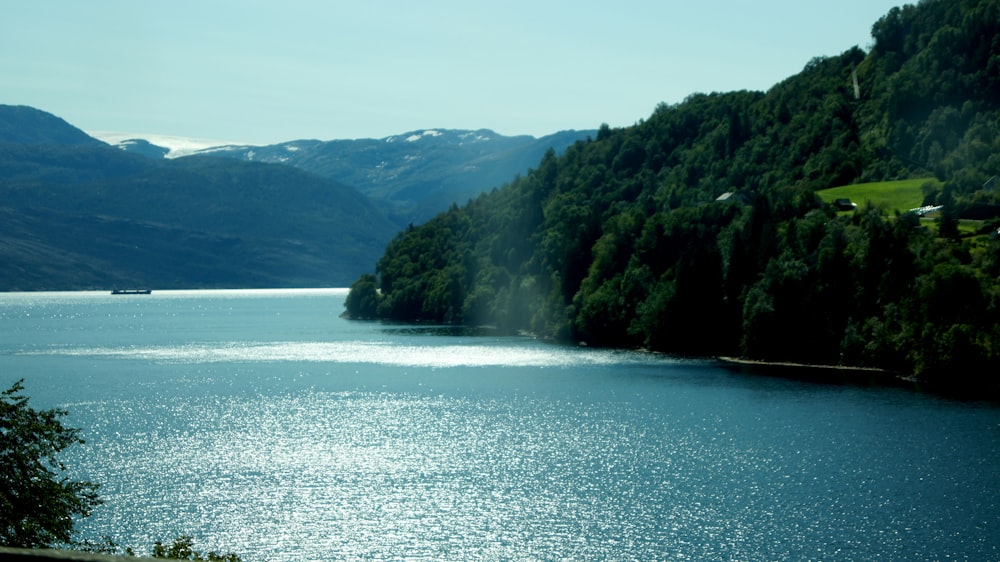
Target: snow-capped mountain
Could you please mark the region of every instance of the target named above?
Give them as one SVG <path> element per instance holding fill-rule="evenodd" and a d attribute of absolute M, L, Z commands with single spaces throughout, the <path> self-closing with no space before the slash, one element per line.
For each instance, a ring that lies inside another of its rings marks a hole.
<path fill-rule="evenodd" d="M 211 150 L 216 147 L 229 146 L 237 144 L 232 142 L 167 135 L 102 131 L 86 131 L 89 135 L 110 145 L 118 147 L 127 152 L 135 152 L 154 157 L 177 158 Z"/>
<path fill-rule="evenodd" d="M 423 222 L 454 203 L 461 204 L 480 193 L 501 185 L 538 164 L 546 151 L 553 148 L 559 154 L 575 142 L 595 135 L 596 131 L 565 131 L 539 138 L 531 136 L 505 136 L 488 129 L 472 130 L 423 129 L 377 139 L 332 140 L 296 140 L 263 146 L 155 135 L 131 135 L 93 132 L 95 136 L 126 151 L 143 153 L 148 156 L 173 158 L 193 155 L 222 157 L 248 161 L 286 164 L 354 187 L 372 198 L 388 202 L 395 210 L 397 220 L 403 224 Z"/>
<path fill-rule="evenodd" d="M 388 219 L 385 208 L 351 187 L 290 166 L 205 157 L 163 159 L 170 150 L 143 139 L 121 139 L 127 151 L 150 150 L 155 158 L 118 150 L 49 113 L 29 107 L 0 105 L 0 262 L 0 290 L 59 290 L 111 288 L 116 286 L 170 288 L 346 286 L 370 269 L 400 225 Z M 186 142 L 171 148 L 195 148 Z"/>
<path fill-rule="evenodd" d="M 537 139 L 529 136 L 507 137 L 488 131 L 419 130 L 380 139 L 334 141 L 300 140 L 268 146 L 253 146 L 172 136 L 84 132 L 52 114 L 29 107 L 0 105 L 0 257 L 0 290 L 84 289 L 119 285 L 169 287 L 262 287 L 347 285 L 372 266 L 394 234 L 408 222 L 417 222 L 537 166 L 546 150 L 562 150 L 588 133 L 568 132 Z"/>

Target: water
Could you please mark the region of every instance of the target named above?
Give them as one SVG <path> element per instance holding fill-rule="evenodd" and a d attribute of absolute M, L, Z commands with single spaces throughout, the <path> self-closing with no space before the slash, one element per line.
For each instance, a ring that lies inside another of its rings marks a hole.
<path fill-rule="evenodd" d="M 35 407 L 64 407 L 89 441 L 66 456 L 76 476 L 99 482 L 105 503 L 78 526 L 86 537 L 109 536 L 146 554 L 154 541 L 190 533 L 200 548 L 236 552 L 246 560 L 300 561 L 341 559 L 598 560 L 1000 560 L 1000 409 L 990 404 L 954 401 L 899 388 L 821 384 L 741 373 L 715 363 L 633 353 L 552 346 L 525 338 L 496 337 L 453 329 L 351 322 L 340 319 L 345 291 L 159 291 L 150 296 L 62 293 L 0 295 L 0 387 L 22 377 Z"/>

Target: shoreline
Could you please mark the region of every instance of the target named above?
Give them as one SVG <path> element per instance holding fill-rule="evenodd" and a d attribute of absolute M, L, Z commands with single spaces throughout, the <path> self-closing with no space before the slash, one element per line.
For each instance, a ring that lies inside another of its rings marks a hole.
<path fill-rule="evenodd" d="M 874 367 L 865 367 L 841 365 L 829 365 L 802 363 L 782 361 L 772 361 L 756 360 L 727 356 L 716 356 L 715 359 L 721 362 L 734 365 L 749 366 L 772 367 L 782 367 L 853 372 L 865 372 L 875 374 L 880 374 L 910 382 L 914 382 L 913 377 L 905 377 L 891 371 Z"/>
<path fill-rule="evenodd" d="M 1000 403 L 1000 384 L 994 384 L 970 381 L 923 380 L 911 374 L 907 376 L 899 372 L 879 368 L 836 365 L 823 365 L 777 361 L 773 362 L 726 356 L 715 356 L 714 359 L 724 366 L 735 369 L 743 369 L 763 375 L 827 383 L 877 384 L 909 389 L 954 399 L 984 401 L 995 404 Z"/>

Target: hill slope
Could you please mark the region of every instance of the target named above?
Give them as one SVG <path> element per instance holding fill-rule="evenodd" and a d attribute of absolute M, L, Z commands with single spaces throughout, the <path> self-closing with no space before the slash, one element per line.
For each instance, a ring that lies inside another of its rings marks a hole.
<path fill-rule="evenodd" d="M 396 228 L 379 209 L 354 189 L 291 167 L 204 157 L 175 160 L 156 160 L 126 153 L 97 141 L 77 144 L 0 143 L 0 212 L 6 219 L 0 223 L 0 290 L 81 289 L 139 286 L 158 288 L 344 286 L 377 257 Z M 0 117 L 10 112 L 0 106 Z"/>
<path fill-rule="evenodd" d="M 63 120 L 49 113 L 26 106 L 20 106 L 0 105 L 0 143 L 12 143 L 38 145 L 66 145 L 99 146 L 100 142 Z"/>

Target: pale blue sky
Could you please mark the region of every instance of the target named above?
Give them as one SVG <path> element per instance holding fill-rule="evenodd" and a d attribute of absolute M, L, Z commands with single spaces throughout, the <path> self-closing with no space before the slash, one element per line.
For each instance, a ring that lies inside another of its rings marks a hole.
<path fill-rule="evenodd" d="M 560 130 L 630 125 L 649 116 L 659 102 L 677 103 L 693 92 L 764 90 L 801 70 L 812 57 L 837 55 L 854 46 L 869 49 L 871 25 L 900 1 L 881 0 L 638 1 L 622 0 L 463 2 L 447 0 L 404 1 L 242 0 L 0 0 L 0 103 L 29 105 L 55 114 L 85 130 L 164 134 L 263 144 L 299 139 L 377 138 L 423 128 L 489 128 L 503 134 L 543 135 Z"/>

